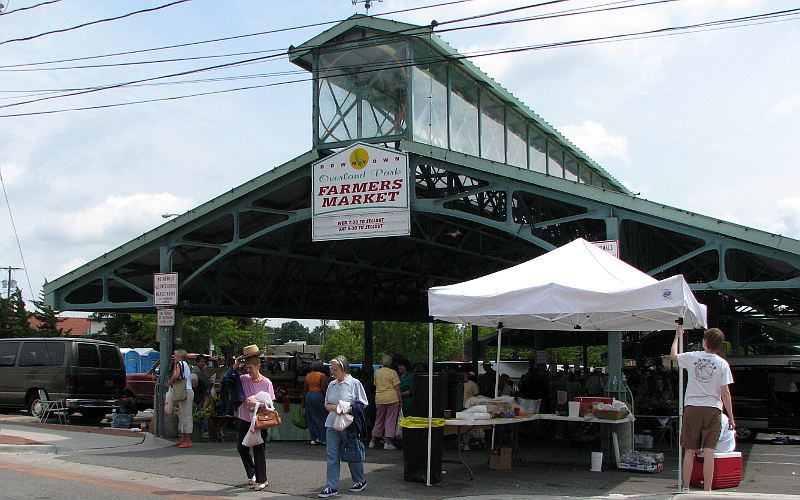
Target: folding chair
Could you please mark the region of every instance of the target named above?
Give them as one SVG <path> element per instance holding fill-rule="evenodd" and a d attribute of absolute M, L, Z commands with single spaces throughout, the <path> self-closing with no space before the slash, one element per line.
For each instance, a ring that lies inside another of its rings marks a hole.
<path fill-rule="evenodd" d="M 664 418 L 657 418 L 658 426 L 656 429 L 659 433 L 654 446 L 658 446 L 665 443 L 665 439 L 669 438 L 670 449 L 674 449 L 674 445 L 676 441 L 676 433 L 674 423 L 677 419 L 673 417 L 666 417 Z"/>
<path fill-rule="evenodd" d="M 68 413 L 66 408 L 61 400 L 53 401 L 55 400 L 49 400 L 45 391 L 40 389 L 38 392 L 42 410 L 40 422 L 46 422 L 51 415 L 57 415 L 61 424 L 68 424 Z"/>

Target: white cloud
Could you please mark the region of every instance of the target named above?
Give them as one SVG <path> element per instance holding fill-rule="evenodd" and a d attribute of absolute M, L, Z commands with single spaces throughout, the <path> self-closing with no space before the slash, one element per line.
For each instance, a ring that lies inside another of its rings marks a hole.
<path fill-rule="evenodd" d="M 151 194 L 147 193 L 137 193 L 129 196 L 109 196 L 99 204 L 81 210 L 58 213 L 52 216 L 52 223 L 47 229 L 52 238 L 74 243 L 80 242 L 84 244 L 101 243 L 109 245 L 113 242 L 121 243 L 152 228 L 153 226 L 162 222 L 161 213 L 180 213 L 194 206 L 195 201 L 168 193 Z"/>
<path fill-rule="evenodd" d="M 782 100 L 769 109 L 769 117 L 773 119 L 779 119 L 794 113 L 800 111 L 800 94 L 791 96 Z"/>
<path fill-rule="evenodd" d="M 599 160 L 606 159 L 620 159 L 626 166 L 629 165 L 628 146 L 627 138 L 623 135 L 615 135 L 606 130 L 603 125 L 591 120 L 584 120 L 582 124 L 561 126 L 557 128 L 571 141 L 591 157 Z"/>
<path fill-rule="evenodd" d="M 769 217 L 759 217 L 759 224 L 771 232 L 795 238 L 800 238 L 800 196 L 790 196 L 781 198 L 775 205 L 775 212 L 773 216 Z"/>
<path fill-rule="evenodd" d="M 0 174 L 4 182 L 8 185 L 13 183 L 17 179 L 21 178 L 25 172 L 25 170 L 17 165 L 13 163 L 9 163 L 5 164 L 0 164 Z"/>

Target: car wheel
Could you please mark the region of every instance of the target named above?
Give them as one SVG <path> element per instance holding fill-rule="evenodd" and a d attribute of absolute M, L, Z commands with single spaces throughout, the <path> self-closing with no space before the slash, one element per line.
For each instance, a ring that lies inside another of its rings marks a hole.
<path fill-rule="evenodd" d="M 27 403 L 27 408 L 30 414 L 38 419 L 42 418 L 43 410 L 43 406 L 37 392 L 29 397 Z"/>
<path fill-rule="evenodd" d="M 756 433 L 751 429 L 747 427 L 741 427 L 737 426 L 736 431 L 736 437 L 738 441 L 750 441 L 754 439 Z"/>

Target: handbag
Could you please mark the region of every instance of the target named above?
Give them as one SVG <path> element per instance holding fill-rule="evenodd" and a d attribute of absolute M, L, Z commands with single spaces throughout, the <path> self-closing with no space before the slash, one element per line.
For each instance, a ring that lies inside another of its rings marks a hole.
<path fill-rule="evenodd" d="M 357 433 L 353 432 L 348 432 L 347 439 L 344 441 L 340 450 L 340 457 L 342 461 L 350 463 L 357 463 L 365 461 L 365 448 L 363 442 L 358 437 Z"/>
<path fill-rule="evenodd" d="M 282 420 L 277 410 L 270 410 L 265 413 L 257 413 L 255 425 L 255 429 L 260 430 L 267 429 L 278 426 L 282 424 Z"/>
<path fill-rule="evenodd" d="M 172 398 L 174 402 L 184 402 L 187 398 L 187 391 L 186 380 L 183 376 L 183 361 L 181 361 L 180 371 L 181 375 L 180 379 L 174 381 L 172 385 L 173 393 Z"/>
<path fill-rule="evenodd" d="M 307 419 L 305 413 L 305 407 L 301 406 L 302 407 L 295 408 L 292 413 L 292 423 L 297 427 L 304 430 L 308 428 Z"/>

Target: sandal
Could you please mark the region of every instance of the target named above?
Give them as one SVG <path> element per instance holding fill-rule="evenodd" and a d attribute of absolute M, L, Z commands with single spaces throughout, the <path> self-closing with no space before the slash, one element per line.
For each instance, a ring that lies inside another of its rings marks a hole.
<path fill-rule="evenodd" d="M 270 483 L 267 481 L 265 482 L 254 486 L 253 490 L 256 491 L 261 491 L 269 487 Z"/>

